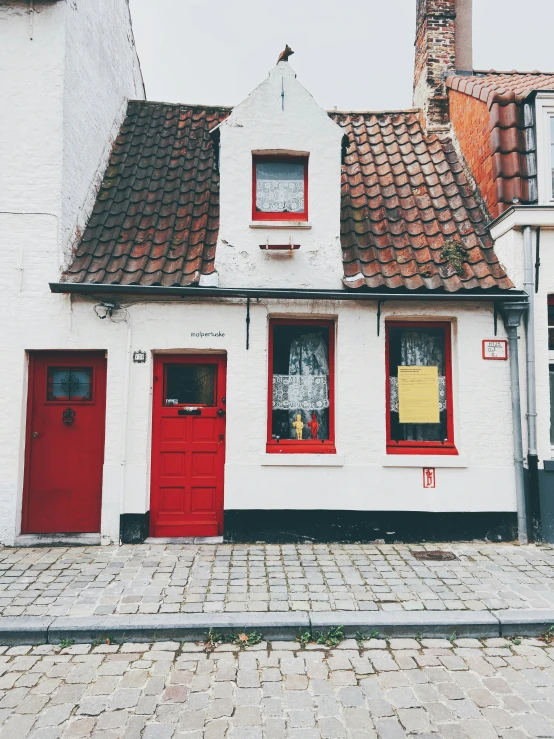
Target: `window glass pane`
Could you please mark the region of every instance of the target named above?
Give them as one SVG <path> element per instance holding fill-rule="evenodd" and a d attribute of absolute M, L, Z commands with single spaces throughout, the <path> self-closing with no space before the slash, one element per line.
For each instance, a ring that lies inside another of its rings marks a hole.
<path fill-rule="evenodd" d="M 550 116 L 550 131 L 551 153 L 551 163 L 552 185 L 552 198 L 554 198 L 554 116 Z"/>
<path fill-rule="evenodd" d="M 305 166 L 303 162 L 289 162 L 264 161 L 256 163 L 256 210 L 260 212 L 304 212 L 304 172 Z"/>
<path fill-rule="evenodd" d="M 329 440 L 329 330 L 326 326 L 290 325 L 273 325 L 272 408 L 272 438 L 300 440 Z"/>
<path fill-rule="evenodd" d="M 73 368 L 61 367 L 48 367 L 48 377 L 47 400 L 92 400 L 92 368 L 72 367 Z"/>
<path fill-rule="evenodd" d="M 215 402 L 215 395 L 216 365 L 182 364 L 167 364 L 166 369 L 165 405 L 178 405 L 187 404 L 213 406 Z"/>
<path fill-rule="evenodd" d="M 391 440 L 396 441 L 447 441 L 447 417 L 445 340 L 444 329 L 440 328 L 408 327 L 398 327 L 389 329 L 389 344 L 390 422 Z M 439 423 L 401 423 L 399 413 L 398 366 L 437 367 L 438 377 Z"/>

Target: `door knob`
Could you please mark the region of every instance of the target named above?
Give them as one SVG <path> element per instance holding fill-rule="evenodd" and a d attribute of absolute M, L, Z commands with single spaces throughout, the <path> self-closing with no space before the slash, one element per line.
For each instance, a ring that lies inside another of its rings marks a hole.
<path fill-rule="evenodd" d="M 36 432 L 36 431 L 32 433 L 32 438 L 35 439 L 39 437 L 39 432 Z"/>

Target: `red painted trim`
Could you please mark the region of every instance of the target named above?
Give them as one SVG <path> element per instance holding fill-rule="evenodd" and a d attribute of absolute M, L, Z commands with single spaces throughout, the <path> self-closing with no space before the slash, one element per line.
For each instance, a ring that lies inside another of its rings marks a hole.
<path fill-rule="evenodd" d="M 26 425 L 24 459 L 24 477 L 22 501 L 21 534 L 29 533 L 30 492 L 31 472 L 31 440 L 34 405 L 34 392 L 36 359 L 45 358 L 53 364 L 60 365 L 69 364 L 74 367 L 85 366 L 91 366 L 93 370 L 92 401 L 70 400 L 71 405 L 89 405 L 97 403 L 103 403 L 104 409 L 102 420 L 105 436 L 106 391 L 107 387 L 107 362 L 105 350 L 99 351 L 78 351 L 72 352 L 51 350 L 53 351 L 34 351 L 28 353 L 28 372 Z M 46 370 L 44 379 L 43 396 L 45 405 L 54 404 L 58 401 L 46 401 L 47 393 L 48 377 Z M 65 400 L 59 402 L 66 406 L 69 401 Z"/>
<path fill-rule="evenodd" d="M 508 340 L 499 340 L 493 339 L 495 340 L 482 340 L 482 359 L 490 361 L 507 361 L 508 357 Z M 503 343 L 505 347 L 505 357 L 491 357 L 485 355 L 485 343 L 490 341 L 494 341 L 496 343 Z"/>
<path fill-rule="evenodd" d="M 255 155 L 252 159 L 252 220 L 268 221 L 308 221 L 308 157 L 278 156 L 273 155 L 269 156 Z M 300 213 L 280 212 L 260 212 L 256 210 L 256 163 L 260 161 L 290 161 L 296 163 L 302 162 L 304 165 L 304 212 Z"/>
<path fill-rule="evenodd" d="M 547 301 L 549 306 L 554 306 L 554 295 L 548 295 L 547 297 Z"/>
<path fill-rule="evenodd" d="M 386 344 L 385 348 L 386 356 L 386 448 L 387 454 L 402 454 L 411 455 L 422 454 L 445 455 L 458 455 L 454 440 L 453 392 L 452 383 L 452 363 L 451 326 L 450 322 L 412 321 L 402 321 L 390 320 L 385 323 Z M 390 341 L 389 334 L 391 328 L 402 328 L 405 327 L 430 328 L 443 328 L 445 338 L 445 368 L 447 411 L 447 440 L 443 442 L 395 441 L 391 439 L 390 408 Z"/>
<path fill-rule="evenodd" d="M 272 454 L 287 453 L 336 454 L 335 443 L 335 335 L 336 325 L 334 321 L 312 319 L 270 319 L 269 326 L 268 369 L 268 392 L 267 435 L 266 452 Z M 272 385 L 273 363 L 273 328 L 277 325 L 292 325 L 323 326 L 328 328 L 329 348 L 329 439 L 315 442 L 309 440 L 301 441 L 290 439 L 278 441 L 271 438 L 272 424 Z"/>
<path fill-rule="evenodd" d="M 222 401 L 226 398 L 226 378 L 227 356 L 222 354 L 197 354 L 193 355 L 185 354 L 170 355 L 158 354 L 154 356 L 153 369 L 153 388 L 151 446 L 150 497 L 150 515 L 149 530 L 150 536 L 156 536 L 156 526 L 158 515 L 158 499 L 156 487 L 156 482 L 159 478 L 159 465 L 158 440 L 160 438 L 162 415 L 157 411 L 163 407 L 167 409 L 187 406 L 182 404 L 176 406 L 167 406 L 163 405 L 165 385 L 165 365 L 170 364 L 213 364 L 218 366 L 216 383 L 215 402 L 210 408 L 220 407 L 225 408 L 226 404 Z M 224 496 L 224 470 L 226 450 L 226 428 L 225 417 L 219 419 L 224 438 L 219 473 L 221 482 L 217 506 L 217 514 L 218 535 L 223 534 Z M 195 406 L 199 404 L 190 404 Z"/>

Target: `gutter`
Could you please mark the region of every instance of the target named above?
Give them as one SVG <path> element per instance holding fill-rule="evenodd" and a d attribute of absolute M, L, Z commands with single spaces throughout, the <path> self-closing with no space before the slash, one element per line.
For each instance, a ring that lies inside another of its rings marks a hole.
<path fill-rule="evenodd" d="M 528 299 L 526 291 L 512 290 L 501 291 L 491 289 L 478 292 L 416 292 L 341 290 L 318 290 L 298 288 L 285 289 L 265 288 L 230 288 L 190 286 L 180 287 L 130 285 L 118 285 L 85 283 L 53 282 L 48 284 L 52 293 L 63 294 L 76 294 L 96 296 L 104 295 L 191 298 L 255 298 L 299 300 L 362 301 L 384 301 L 388 300 L 401 301 L 482 301 L 515 302 Z"/>

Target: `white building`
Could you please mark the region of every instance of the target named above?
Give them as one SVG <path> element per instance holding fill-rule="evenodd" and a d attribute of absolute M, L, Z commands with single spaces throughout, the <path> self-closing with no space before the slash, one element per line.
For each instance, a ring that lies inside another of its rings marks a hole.
<path fill-rule="evenodd" d="M 432 77 L 433 2 L 420 1 L 415 96 L 424 108 L 376 113 L 324 112 L 299 82 L 287 59 L 280 60 L 261 84 L 234 109 L 130 101 L 142 93 L 133 48 L 113 56 L 126 66 L 101 120 L 86 139 L 86 148 L 102 140 L 83 175 L 63 159 L 72 129 L 65 115 L 87 115 L 66 101 L 71 53 L 59 70 L 59 147 L 43 162 L 49 147 L 37 147 L 37 169 L 15 143 L 21 129 L 14 121 L 11 172 L 22 172 L 19 187 L 0 210 L 21 209 L 20 221 L 5 215 L 2 301 L 7 327 L 2 354 L 4 427 L 1 538 L 4 543 L 32 541 L 37 534 L 107 542 L 173 537 L 224 536 L 227 540 L 386 539 L 512 538 L 522 494 L 517 433 L 513 436 L 512 402 L 519 383 L 509 370 L 501 312 L 520 315 L 526 304 L 518 255 L 500 265 L 487 230 L 488 218 L 456 142 L 437 89 L 420 77 Z M 35 37 L 40 21 L 63 24 L 69 3 L 46 6 L 34 21 Z M 9 9 L 11 23 L 28 24 L 25 11 Z M 97 193 L 93 183 L 97 170 L 104 176 Z M 82 234 L 73 237 L 93 208 Z M 120 128 L 112 148 L 109 131 Z M 30 190 L 29 182 L 50 175 Z M 453 16 L 451 42 L 457 41 Z"/>

